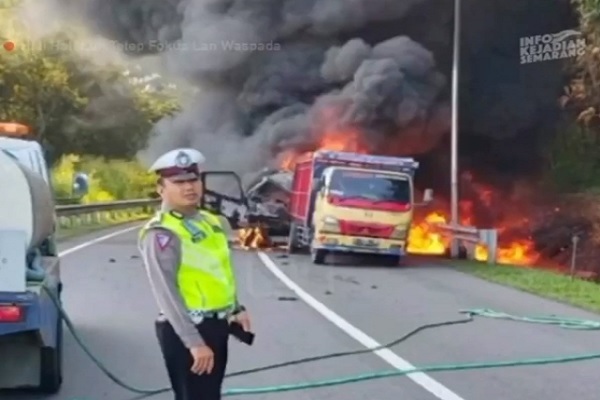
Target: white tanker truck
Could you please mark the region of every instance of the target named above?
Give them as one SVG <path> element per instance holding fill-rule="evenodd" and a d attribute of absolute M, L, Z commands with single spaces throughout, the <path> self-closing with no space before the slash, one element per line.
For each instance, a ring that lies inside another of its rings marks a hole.
<path fill-rule="evenodd" d="M 2 130 L 4 124 L 0 124 L 0 260 L 0 389 L 32 388 L 47 393 L 55 393 L 59 391 L 62 381 L 62 320 L 49 292 L 59 300 L 62 287 L 60 276 L 59 260 L 54 237 L 56 216 L 49 174 L 41 146 L 35 141 L 7 137 Z"/>

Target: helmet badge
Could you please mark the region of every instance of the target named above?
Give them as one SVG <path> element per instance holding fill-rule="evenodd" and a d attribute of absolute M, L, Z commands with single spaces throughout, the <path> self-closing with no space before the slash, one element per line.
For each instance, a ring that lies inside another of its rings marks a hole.
<path fill-rule="evenodd" d="M 191 160 L 190 156 L 186 153 L 182 151 L 176 156 L 175 163 L 177 167 L 182 168 L 186 168 L 190 166 L 191 164 Z"/>

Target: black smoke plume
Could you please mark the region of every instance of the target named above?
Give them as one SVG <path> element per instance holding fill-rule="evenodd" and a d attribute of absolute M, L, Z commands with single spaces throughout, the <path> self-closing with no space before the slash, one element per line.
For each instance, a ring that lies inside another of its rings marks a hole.
<path fill-rule="evenodd" d="M 453 0 L 80 0 L 65 2 L 72 15 L 83 16 L 96 31 L 111 40 L 133 44 L 131 56 L 157 54 L 169 72 L 200 88 L 198 96 L 176 118 L 161 120 L 143 158 L 147 160 L 182 144 L 203 149 L 214 166 L 245 171 L 260 168 L 275 158 L 278 152 L 290 148 L 309 148 L 323 131 L 323 119 L 327 117 L 327 129 L 359 129 L 372 151 L 417 156 L 424 162 L 422 178 L 444 187 L 448 179 L 448 146 L 453 14 Z M 509 177 L 535 173 L 540 167 L 544 147 L 551 139 L 559 117 L 556 99 L 564 83 L 563 62 L 556 61 L 519 65 L 519 37 L 552 33 L 577 26 L 569 0 L 463 0 L 460 102 L 460 138 L 461 168 L 493 177 Z"/>

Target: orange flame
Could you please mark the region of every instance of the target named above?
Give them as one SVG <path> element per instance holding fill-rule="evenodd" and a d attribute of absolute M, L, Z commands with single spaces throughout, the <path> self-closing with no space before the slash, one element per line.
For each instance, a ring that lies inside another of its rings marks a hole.
<path fill-rule="evenodd" d="M 439 223 L 446 223 L 446 219 L 444 215 L 435 211 L 427 216 L 422 223 L 413 224 L 409 232 L 408 246 L 407 251 L 413 254 L 420 254 L 439 255 L 444 254 L 448 246 L 448 243 L 440 233 L 436 232 L 432 224 Z"/>
<path fill-rule="evenodd" d="M 278 161 L 279 168 L 290 171 L 294 169 L 296 163 L 300 157 L 310 154 L 317 150 L 343 151 L 363 154 L 367 154 L 368 150 L 361 138 L 360 132 L 352 130 L 333 130 L 327 132 L 321 136 L 310 151 L 302 152 L 298 152 L 291 150 L 287 150 L 280 155 Z"/>
<path fill-rule="evenodd" d="M 259 249 L 271 247 L 271 242 L 266 232 L 263 228 L 259 227 L 251 227 L 249 228 L 245 228 L 238 230 L 238 240 L 241 248 L 246 250 L 251 249 Z"/>
<path fill-rule="evenodd" d="M 442 212 L 434 212 L 427 215 L 423 221 L 414 223 L 410 230 L 407 251 L 412 254 L 429 255 L 443 255 L 450 246 L 450 242 L 449 238 L 436 231 L 435 224 L 446 224 L 449 220 Z M 538 261 L 540 255 L 535 249 L 533 241 L 526 239 L 517 239 L 506 245 L 500 246 L 497 250 L 496 262 L 500 264 L 527 265 L 531 265 Z M 488 249 L 482 245 L 477 245 L 474 250 L 474 258 L 479 261 L 487 261 L 489 254 Z M 463 218 L 462 224 L 467 225 L 464 221 L 472 218 L 468 215 Z"/>
<path fill-rule="evenodd" d="M 293 170 L 299 158 L 318 150 L 346 151 L 362 154 L 369 154 L 370 150 L 359 130 L 355 129 L 340 129 L 336 124 L 336 110 L 330 108 L 321 114 L 317 126 L 321 127 L 314 145 L 304 151 L 287 150 L 280 154 L 278 161 L 279 168 L 289 171 Z M 446 223 L 449 219 L 442 211 L 433 211 L 420 220 L 415 218 L 409 233 L 408 246 L 407 252 L 414 254 L 443 255 L 449 247 L 449 239 L 434 228 L 436 223 Z M 534 242 L 528 239 L 516 238 L 506 245 L 499 247 L 497 253 L 497 263 L 528 265 L 535 263 L 539 258 L 539 254 L 535 250 Z M 494 192 L 490 187 L 479 184 L 473 184 L 480 203 L 493 210 Z M 465 201 L 460 203 L 461 219 L 461 225 L 474 226 L 475 215 L 472 202 Z M 485 261 L 488 257 L 488 250 L 483 246 L 477 246 L 473 256 L 480 261 Z M 497 227 L 499 234 L 504 233 L 508 226 L 504 224 Z M 267 237 L 261 229 L 260 234 L 253 233 L 254 237 Z M 509 225 L 522 225 L 528 221 L 521 220 Z M 391 146 L 385 153 L 393 152 L 399 146 Z M 467 179 L 473 180 L 471 174 L 466 174 Z M 244 239 L 247 244 L 248 239 Z"/>

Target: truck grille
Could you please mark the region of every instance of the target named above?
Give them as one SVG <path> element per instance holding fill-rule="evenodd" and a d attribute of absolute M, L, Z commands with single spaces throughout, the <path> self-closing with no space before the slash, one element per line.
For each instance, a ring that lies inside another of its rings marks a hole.
<path fill-rule="evenodd" d="M 390 238 L 392 235 L 394 230 L 394 226 L 388 225 L 346 221 L 341 220 L 339 223 L 340 225 L 340 229 L 342 234 L 350 236 L 355 236 L 377 238 Z"/>

